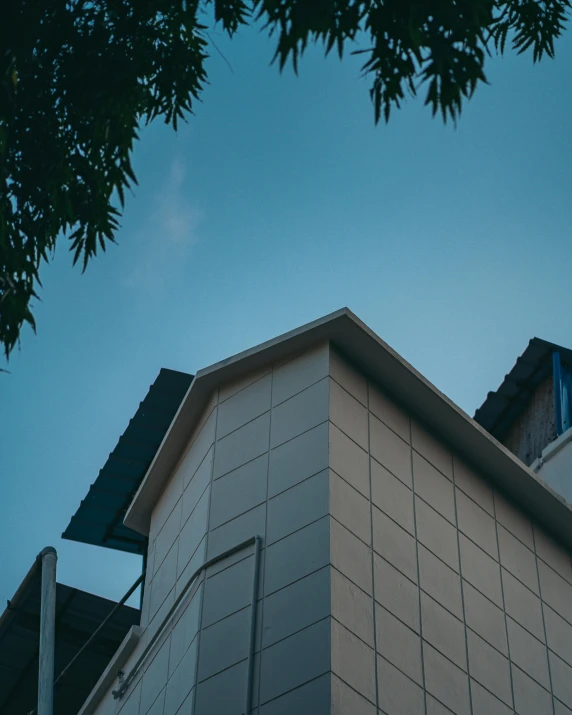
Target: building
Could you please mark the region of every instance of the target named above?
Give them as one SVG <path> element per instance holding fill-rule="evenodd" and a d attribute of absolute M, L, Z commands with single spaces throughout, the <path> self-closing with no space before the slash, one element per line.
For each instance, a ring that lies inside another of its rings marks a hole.
<path fill-rule="evenodd" d="M 138 432 L 130 459 L 139 465 L 138 478 L 123 478 L 114 502 L 96 482 L 73 521 L 74 538 L 120 538 L 147 556 L 140 626 L 133 626 L 80 710 L 80 715 L 327 715 L 549 715 L 572 714 L 572 513 L 570 505 L 518 456 L 511 429 L 530 407 L 527 397 L 503 424 L 504 434 L 496 434 L 490 396 L 473 421 L 346 309 L 198 372 L 163 435 L 145 454 L 144 430 Z"/>
<path fill-rule="evenodd" d="M 572 503 L 572 480 L 570 474 L 572 467 L 572 360 L 572 351 L 555 344 L 534 337 L 497 390 L 490 393 L 475 415 L 475 420 L 506 446 L 568 501 Z"/>

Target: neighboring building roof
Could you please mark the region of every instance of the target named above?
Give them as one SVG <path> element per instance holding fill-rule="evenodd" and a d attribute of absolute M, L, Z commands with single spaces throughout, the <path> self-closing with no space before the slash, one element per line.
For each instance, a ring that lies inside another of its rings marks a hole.
<path fill-rule="evenodd" d="M 37 560 L 0 618 L 0 714 L 5 715 L 28 715 L 37 705 L 38 658 L 41 590 L 41 566 Z M 140 610 L 123 605 L 81 655 L 57 686 L 55 692 L 54 712 L 58 715 L 76 715 L 83 703 L 131 627 L 140 623 Z M 64 669 L 116 604 L 110 600 L 57 583 L 56 592 L 56 632 L 55 677 Z"/>
<path fill-rule="evenodd" d="M 161 370 L 105 464 L 62 536 L 67 539 L 128 552 L 143 554 L 146 548 L 146 538 L 123 524 L 123 518 L 153 459 L 193 379 L 191 374 L 165 369 Z"/>
<path fill-rule="evenodd" d="M 572 509 L 562 498 L 483 428 L 444 395 L 365 325 L 349 309 L 345 308 L 198 372 L 126 515 L 125 525 L 143 534 L 149 533 L 151 512 L 181 456 L 190 434 L 198 422 L 213 390 L 220 384 L 236 379 L 261 367 L 304 351 L 319 342 L 328 340 L 360 369 L 383 386 L 407 410 L 427 425 L 459 454 L 490 478 L 549 530 L 555 533 L 572 549 Z"/>
<path fill-rule="evenodd" d="M 481 406 L 475 411 L 474 419 L 497 439 L 501 440 L 506 436 L 507 432 L 527 406 L 534 391 L 543 380 L 552 374 L 552 355 L 555 351 L 560 353 L 562 359 L 565 363 L 572 364 L 572 351 L 561 346 L 535 337 L 531 339 L 527 347 L 496 391 L 488 393 L 487 397 Z"/>

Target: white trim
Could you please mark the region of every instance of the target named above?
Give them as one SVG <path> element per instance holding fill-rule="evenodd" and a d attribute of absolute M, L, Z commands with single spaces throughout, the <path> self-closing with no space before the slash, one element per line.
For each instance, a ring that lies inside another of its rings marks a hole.
<path fill-rule="evenodd" d="M 545 462 L 549 460 L 565 447 L 568 442 L 572 441 L 572 428 L 569 428 L 555 440 L 542 450 L 542 461 Z"/>
<path fill-rule="evenodd" d="M 535 460 L 529 467 L 535 472 L 538 472 L 546 462 L 552 458 L 566 446 L 572 439 L 572 429 L 571 427 L 543 449 L 540 457 Z"/>
<path fill-rule="evenodd" d="M 84 703 L 77 715 L 91 715 L 95 710 L 116 679 L 118 671 L 125 663 L 134 650 L 144 631 L 140 626 L 132 626 L 109 663 Z"/>
<path fill-rule="evenodd" d="M 403 408 L 426 425 L 456 453 L 486 475 L 549 530 L 556 534 L 568 547 L 572 549 L 572 509 L 563 498 L 514 455 L 442 393 L 363 323 L 349 309 L 344 308 L 321 319 L 200 371 L 196 375 L 127 512 L 124 522 L 127 526 L 148 535 L 152 510 L 160 496 L 205 408 L 212 391 L 221 384 L 238 378 L 261 367 L 306 350 L 321 341 L 328 341 L 368 376 L 382 385 Z"/>

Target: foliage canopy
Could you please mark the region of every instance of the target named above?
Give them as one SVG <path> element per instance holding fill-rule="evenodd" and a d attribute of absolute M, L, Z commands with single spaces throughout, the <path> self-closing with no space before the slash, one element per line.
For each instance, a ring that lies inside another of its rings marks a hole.
<path fill-rule="evenodd" d="M 326 54 L 333 50 L 341 55 L 362 46 L 363 72 L 371 78 L 371 96 L 376 123 L 399 107 L 405 96 L 425 89 L 425 103 L 445 121 L 458 119 L 464 102 L 485 79 L 484 64 L 491 52 L 504 52 L 507 41 L 519 53 L 531 50 L 534 61 L 554 56 L 554 43 L 564 29 L 572 2 L 566 0 L 136 0 L 4 0 L 0 28 L 0 341 L 7 357 L 17 343 L 24 322 L 36 328 L 31 306 L 39 281 L 41 262 L 51 259 L 59 236 L 67 236 L 75 259 L 85 268 L 92 257 L 114 239 L 126 188 L 136 183 L 130 160 L 139 127 L 159 117 L 174 127 L 191 111 L 205 82 L 209 38 L 205 18 L 209 12 L 231 37 L 245 25 L 257 22 L 276 38 L 275 59 L 281 69 L 291 61 L 295 70 L 309 43 L 323 43 Z"/>

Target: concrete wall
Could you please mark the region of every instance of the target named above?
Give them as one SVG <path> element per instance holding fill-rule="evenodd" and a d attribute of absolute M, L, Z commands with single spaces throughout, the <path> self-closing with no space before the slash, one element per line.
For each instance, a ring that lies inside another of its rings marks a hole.
<path fill-rule="evenodd" d="M 271 366 L 217 391 L 187 452 L 153 512 L 147 583 L 143 611 L 144 639 L 125 667 L 127 673 L 191 574 L 205 560 L 256 534 L 263 538 L 254 677 L 254 714 L 259 715 L 384 715 L 504 714 L 535 715 L 572 713 L 572 571 L 570 556 L 523 514 L 326 345 L 283 364 Z M 214 565 L 187 596 L 126 695 L 117 704 L 108 694 L 97 715 L 242 715 L 244 708 L 253 562 L 252 548 Z"/>
<path fill-rule="evenodd" d="M 532 392 L 524 409 L 514 421 L 507 432 L 500 441 L 528 466 L 541 455 L 542 450 L 557 437 L 554 400 L 554 379 L 551 370 L 549 375 Z"/>

